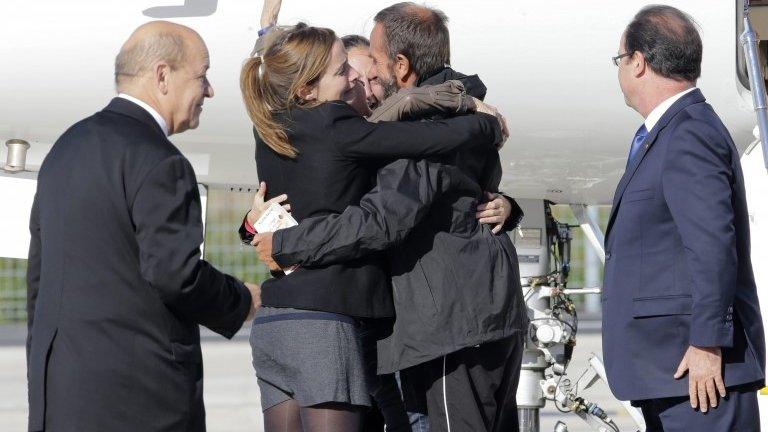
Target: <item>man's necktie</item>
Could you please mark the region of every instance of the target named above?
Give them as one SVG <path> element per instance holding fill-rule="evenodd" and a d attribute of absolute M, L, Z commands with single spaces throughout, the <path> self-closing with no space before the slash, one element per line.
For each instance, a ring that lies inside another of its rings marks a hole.
<path fill-rule="evenodd" d="M 645 124 L 643 124 L 637 131 L 634 137 L 627 162 L 627 166 L 628 168 L 633 159 L 639 151 L 643 142 L 648 134 Z"/>

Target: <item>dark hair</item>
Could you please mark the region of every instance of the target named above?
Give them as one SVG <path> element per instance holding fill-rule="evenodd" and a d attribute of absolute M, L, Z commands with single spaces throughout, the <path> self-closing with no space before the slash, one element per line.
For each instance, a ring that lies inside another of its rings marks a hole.
<path fill-rule="evenodd" d="M 703 46 L 698 30 L 697 25 L 689 15 L 671 6 L 659 5 L 653 5 L 642 8 L 627 27 L 625 33 L 625 46 L 626 52 L 641 52 L 653 71 L 662 76 L 670 79 L 694 82 L 700 77 Z"/>
<path fill-rule="evenodd" d="M 394 61 L 395 57 L 400 54 L 408 58 L 412 69 L 418 77 L 425 78 L 450 64 L 450 38 L 447 26 L 448 18 L 444 13 L 436 9 L 420 6 L 410 2 L 401 2 L 388 7 L 382 10 L 374 17 L 374 21 L 383 26 L 390 61 Z"/>
<path fill-rule="evenodd" d="M 342 36 L 341 40 L 344 46 L 345 50 L 349 50 L 353 48 L 369 48 L 370 44 L 369 40 L 363 36 L 357 35 L 347 35 L 343 37 Z"/>

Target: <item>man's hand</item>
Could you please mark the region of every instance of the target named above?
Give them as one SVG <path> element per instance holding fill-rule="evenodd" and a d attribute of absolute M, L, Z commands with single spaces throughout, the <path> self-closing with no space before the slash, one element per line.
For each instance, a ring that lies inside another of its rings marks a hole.
<path fill-rule="evenodd" d="M 268 232 L 266 233 L 256 234 L 251 244 L 256 248 L 260 260 L 269 267 L 270 271 L 279 271 L 283 269 L 273 260 L 272 255 L 273 248 L 272 247 L 273 232 Z"/>
<path fill-rule="evenodd" d="M 273 198 L 265 202 L 264 199 L 266 194 L 267 186 L 265 182 L 261 182 L 259 188 L 254 197 L 251 210 L 247 213 L 247 219 L 251 226 L 254 226 L 260 217 L 272 203 L 276 203 L 281 204 L 288 199 L 287 195 L 283 194 Z M 289 204 L 283 204 L 283 208 L 290 213 L 291 208 Z"/>
<path fill-rule="evenodd" d="M 512 211 L 512 205 L 506 198 L 498 194 L 487 192 L 484 193 L 488 201 L 478 206 L 476 216 L 480 223 L 484 224 L 495 225 L 492 229 L 493 234 L 498 234 L 502 229 L 504 224 L 509 217 Z"/>
<path fill-rule="evenodd" d="M 251 309 L 248 315 L 247 320 L 252 320 L 254 317 L 257 311 L 261 306 L 261 295 L 260 286 L 256 284 L 245 282 L 245 286 L 247 287 L 251 294 L 252 300 Z"/>
<path fill-rule="evenodd" d="M 687 370 L 689 377 L 689 393 L 691 406 L 695 409 L 698 407 L 702 413 L 706 413 L 711 405 L 712 409 L 718 406 L 717 392 L 722 397 L 726 397 L 726 389 L 722 377 L 722 355 L 720 347 L 700 347 L 690 346 L 686 352 L 674 376 L 676 380 L 684 376 Z"/>
<path fill-rule="evenodd" d="M 484 113 L 495 116 L 498 114 L 498 109 L 491 105 L 487 104 L 479 99 L 472 97 L 475 107 L 475 112 Z"/>

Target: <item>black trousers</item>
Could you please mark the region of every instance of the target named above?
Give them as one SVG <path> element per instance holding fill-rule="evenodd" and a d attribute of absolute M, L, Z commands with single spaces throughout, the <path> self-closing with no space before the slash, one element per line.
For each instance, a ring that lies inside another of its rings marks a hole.
<path fill-rule="evenodd" d="M 376 341 L 385 337 L 392 332 L 393 319 L 370 319 L 361 321 L 362 341 L 366 372 L 366 379 L 369 391 L 373 399 L 372 409 L 368 412 L 364 421 L 364 432 L 383 432 L 386 424 L 386 432 L 412 432 L 399 387 L 394 374 L 377 375 L 377 360 Z"/>
<path fill-rule="evenodd" d="M 695 431 L 718 432 L 760 432 L 757 390 L 762 386 L 762 382 L 727 388 L 727 397 L 719 399 L 717 407 L 709 409 L 706 414 L 692 408 L 688 396 L 664 398 L 639 401 L 633 401 L 633 405 L 640 407 L 646 422 L 646 432 L 684 432 Z"/>
<path fill-rule="evenodd" d="M 499 432 L 518 431 L 516 394 L 524 345 L 523 333 L 507 338 L 460 350 L 437 359 L 401 371 L 406 407 L 408 411 L 428 414 L 431 432 Z"/>

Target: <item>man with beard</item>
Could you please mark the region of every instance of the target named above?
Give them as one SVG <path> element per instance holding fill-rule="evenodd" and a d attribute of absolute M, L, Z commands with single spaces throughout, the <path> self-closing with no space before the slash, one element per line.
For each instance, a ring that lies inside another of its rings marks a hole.
<path fill-rule="evenodd" d="M 400 160 L 379 171 L 376 188 L 362 199 L 360 206 L 350 206 L 340 215 L 306 219 L 297 227 L 256 236 L 261 258 L 273 268 L 321 265 L 352 259 L 378 250 L 388 250 L 397 318 L 392 334 L 378 342 L 379 374 L 401 370 L 407 409 L 428 414 L 432 431 L 505 431 L 518 429 L 515 398 L 527 319 L 519 281 L 517 257 L 508 235 L 497 236 L 468 215 L 482 197 L 482 190 L 496 191 L 502 173 L 498 153 L 466 148 L 444 157 L 429 159 L 429 163 L 455 167 L 477 183 L 476 195 L 454 190 L 443 179 L 412 170 Z M 477 76 L 464 76 L 448 67 L 450 50 L 446 16 L 438 11 L 410 3 L 399 3 L 379 12 L 371 37 L 371 52 L 386 95 L 394 95 L 399 89 L 438 84 L 457 78 L 469 94 L 482 99 L 486 89 Z M 480 215 L 491 216 L 499 210 L 480 206 Z"/>

